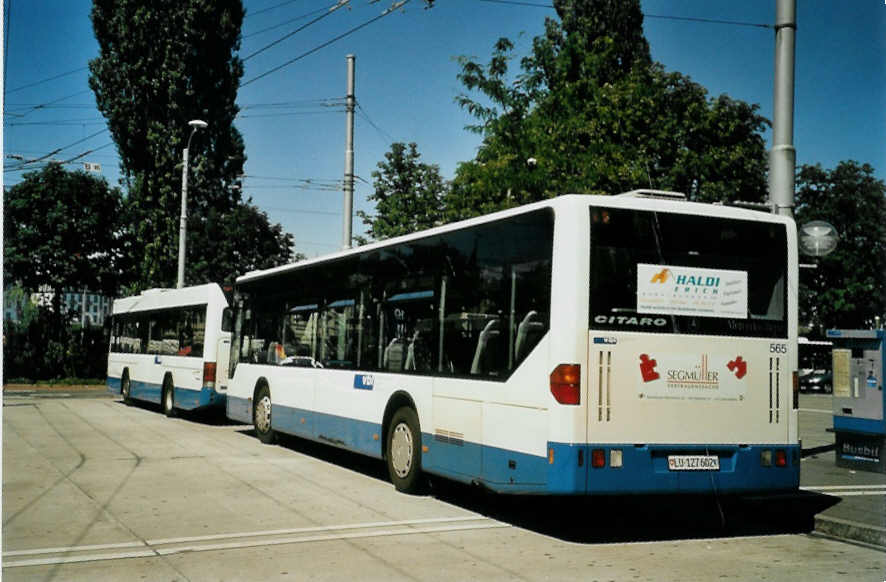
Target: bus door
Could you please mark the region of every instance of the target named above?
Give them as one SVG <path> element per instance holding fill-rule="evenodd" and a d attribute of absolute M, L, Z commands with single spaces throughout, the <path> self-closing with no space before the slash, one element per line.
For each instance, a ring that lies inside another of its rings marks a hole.
<path fill-rule="evenodd" d="M 231 340 L 230 335 L 223 332 L 217 342 L 217 347 L 216 351 L 217 355 L 216 368 L 216 389 L 222 391 L 226 391 L 228 384 L 228 372 L 230 361 Z"/>

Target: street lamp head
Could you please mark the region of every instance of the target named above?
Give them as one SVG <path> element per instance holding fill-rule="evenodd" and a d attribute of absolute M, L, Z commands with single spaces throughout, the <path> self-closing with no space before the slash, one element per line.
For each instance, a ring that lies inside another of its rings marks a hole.
<path fill-rule="evenodd" d="M 208 123 L 199 119 L 195 119 L 188 122 L 188 125 L 196 130 L 201 129 L 205 129 L 208 125 Z"/>

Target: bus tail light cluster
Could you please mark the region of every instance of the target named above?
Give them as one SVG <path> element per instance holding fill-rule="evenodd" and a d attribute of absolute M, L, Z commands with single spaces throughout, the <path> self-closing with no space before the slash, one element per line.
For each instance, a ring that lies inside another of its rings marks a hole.
<path fill-rule="evenodd" d="M 778 449 L 774 450 L 766 449 L 761 452 L 761 465 L 764 467 L 769 467 L 774 466 L 782 468 L 787 467 L 787 455 L 785 449 Z"/>
<path fill-rule="evenodd" d="M 214 389 L 216 380 L 216 366 L 217 366 L 215 362 L 205 362 L 203 368 L 203 388 Z"/>
<path fill-rule="evenodd" d="M 591 467 L 595 469 L 605 468 L 607 456 L 606 449 L 591 449 Z M 621 468 L 623 465 L 623 451 L 619 448 L 609 449 L 609 468 Z"/>
<path fill-rule="evenodd" d="M 581 376 L 579 364 L 559 364 L 550 375 L 550 391 L 558 403 L 568 405 L 580 405 L 580 378 Z"/>

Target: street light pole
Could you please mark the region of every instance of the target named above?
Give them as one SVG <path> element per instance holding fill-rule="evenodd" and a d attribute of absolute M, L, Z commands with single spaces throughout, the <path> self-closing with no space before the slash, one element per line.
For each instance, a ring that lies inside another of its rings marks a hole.
<path fill-rule="evenodd" d="M 793 216 L 795 181 L 796 151 L 793 142 L 795 40 L 796 30 L 796 0 L 776 0 L 776 28 L 773 117 L 772 148 L 769 153 L 769 180 L 770 200 L 775 214 Z"/>
<path fill-rule="evenodd" d="M 207 122 L 197 119 L 187 122 L 193 128 L 188 140 L 187 145 L 183 152 L 182 191 L 179 236 L 179 243 L 178 266 L 177 288 L 183 288 L 184 283 L 186 245 L 187 217 L 187 190 L 188 174 L 189 152 L 191 141 L 197 131 L 208 126 Z"/>

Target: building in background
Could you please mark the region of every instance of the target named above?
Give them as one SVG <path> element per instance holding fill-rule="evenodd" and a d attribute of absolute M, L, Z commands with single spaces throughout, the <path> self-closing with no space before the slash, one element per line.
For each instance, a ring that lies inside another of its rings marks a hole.
<path fill-rule="evenodd" d="M 61 301 L 62 309 L 70 315 L 72 324 L 81 324 L 87 326 L 102 326 L 112 307 L 113 298 L 102 295 L 85 290 L 63 290 Z M 51 308 L 54 296 L 54 292 L 47 287 L 43 287 L 37 292 L 29 295 L 18 287 L 4 288 L 3 301 L 4 320 L 15 322 L 21 321 L 28 303 L 37 306 Z"/>

